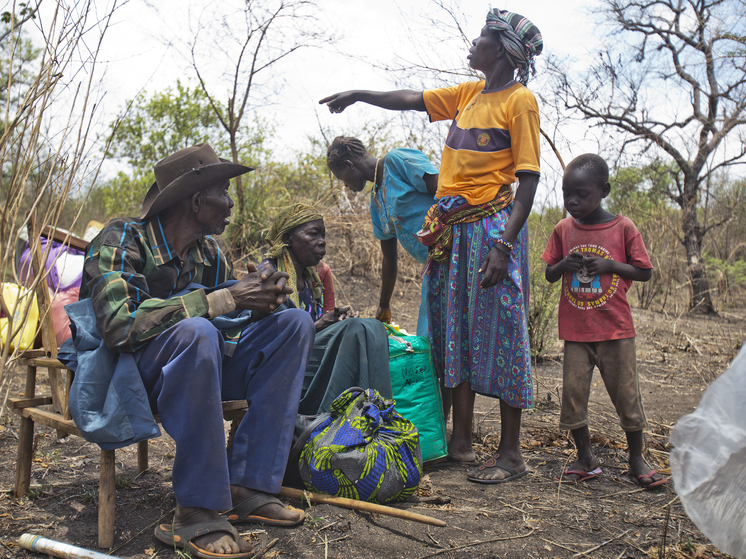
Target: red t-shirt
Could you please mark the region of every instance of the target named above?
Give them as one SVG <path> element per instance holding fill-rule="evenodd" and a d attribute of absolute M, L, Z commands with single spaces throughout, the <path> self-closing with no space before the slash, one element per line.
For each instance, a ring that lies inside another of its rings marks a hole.
<path fill-rule="evenodd" d="M 335 297 L 333 279 L 331 269 L 325 262 L 321 261 L 317 266 L 317 270 L 321 279 L 323 292 L 323 312 L 325 313 L 333 311 L 335 307 Z"/>
<path fill-rule="evenodd" d="M 559 306 L 559 337 L 563 340 L 581 342 L 592 342 L 635 337 L 633 321 L 626 294 L 633 281 L 611 273 L 588 277 L 582 268 L 578 272 L 562 274 L 562 290 Z M 548 265 L 555 265 L 573 251 L 580 252 L 587 256 L 598 256 L 646 269 L 653 269 L 640 234 L 632 221 L 618 214 L 611 222 L 595 225 L 582 225 L 569 216 L 557 224 L 541 257 Z"/>

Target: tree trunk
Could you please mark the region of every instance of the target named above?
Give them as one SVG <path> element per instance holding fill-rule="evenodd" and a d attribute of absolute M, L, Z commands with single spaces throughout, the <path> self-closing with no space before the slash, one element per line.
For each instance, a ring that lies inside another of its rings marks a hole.
<path fill-rule="evenodd" d="M 710 287 L 702 257 L 702 251 L 703 229 L 697 218 L 697 210 L 696 195 L 687 200 L 682 212 L 682 223 L 684 242 L 687 259 L 687 274 L 691 284 L 689 309 L 691 313 L 702 314 L 716 314 L 712 301 Z M 689 192 L 696 189 L 684 189 Z"/>
<path fill-rule="evenodd" d="M 243 177 L 239 175 L 239 176 L 235 178 L 236 192 L 237 196 L 238 214 L 242 219 L 244 218 L 245 202 L 245 195 L 243 185 Z M 236 134 L 234 132 L 230 134 L 230 143 L 232 160 L 234 163 L 238 163 L 238 154 Z"/>

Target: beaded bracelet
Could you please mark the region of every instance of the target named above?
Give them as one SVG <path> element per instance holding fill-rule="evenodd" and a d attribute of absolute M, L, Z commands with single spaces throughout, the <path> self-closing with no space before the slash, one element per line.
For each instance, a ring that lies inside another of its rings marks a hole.
<path fill-rule="evenodd" d="M 496 243 L 492 246 L 497 249 L 504 254 L 509 257 L 510 257 L 511 253 L 505 246 L 498 243 Z"/>
<path fill-rule="evenodd" d="M 511 254 L 514 248 L 513 244 L 506 241 L 501 237 L 494 240 L 494 246 L 498 248 L 507 255 Z M 500 246 L 507 248 L 507 251 Z"/>

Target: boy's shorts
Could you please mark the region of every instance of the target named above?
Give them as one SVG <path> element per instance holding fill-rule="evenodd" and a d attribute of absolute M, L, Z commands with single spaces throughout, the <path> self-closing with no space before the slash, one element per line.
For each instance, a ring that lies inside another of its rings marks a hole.
<path fill-rule="evenodd" d="M 646 427 L 647 423 L 642 403 L 636 366 L 635 337 L 631 338 L 596 342 L 577 342 L 565 341 L 564 346 L 562 403 L 560 418 L 560 428 L 571 430 L 588 425 L 588 405 L 594 366 L 598 367 L 608 393 L 620 419 L 621 428 L 628 432 L 638 431 Z"/>

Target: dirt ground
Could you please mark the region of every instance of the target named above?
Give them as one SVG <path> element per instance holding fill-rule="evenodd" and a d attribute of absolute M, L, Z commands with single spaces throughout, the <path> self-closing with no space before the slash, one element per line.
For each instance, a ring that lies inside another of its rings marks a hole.
<path fill-rule="evenodd" d="M 558 484 L 555 479 L 574 455 L 573 443 L 558 427 L 561 374 L 560 343 L 556 343 L 551 357 L 535 368 L 537 406 L 523 416 L 522 449 L 531 473 L 514 483 L 486 486 L 466 481 L 468 466 L 449 462 L 427 468 L 420 490 L 420 501 L 403 504 L 402 508 L 444 520 L 448 527 L 441 528 L 324 505 L 290 504 L 307 509 L 305 525 L 292 529 L 255 525 L 245 525 L 243 533 L 260 552 L 277 539 L 264 557 L 335 558 L 479 558 L 628 557 L 722 557 L 689 520 L 671 486 L 655 491 L 642 491 L 627 475 L 624 437 L 599 377 L 591 401 L 593 443 L 605 473 L 599 478 L 580 485 Z M 0 557 L 28 557 L 15 543 L 25 531 L 96 550 L 98 447 L 73 437 L 58 441 L 52 430 L 37 426 L 31 491 L 21 500 L 12 496 L 18 425 L 17 416 L 4 413 L 0 427 Z M 660 471 L 668 474 L 668 434 L 679 417 L 694 410 L 705 388 L 729 365 L 745 335 L 744 311 L 727 311 L 714 318 L 672 316 L 635 309 L 640 379 L 650 425 L 645 456 Z M 170 482 L 174 443 L 165 435 L 150 442 L 150 469 L 136 477 L 136 447 L 117 451 L 116 541 L 112 556 L 172 559 L 174 551 L 154 540 L 153 527 L 159 519 L 169 519 L 175 504 Z M 377 304 L 377 279 L 344 275 L 338 278 L 337 298 L 350 304 L 369 317 Z M 478 396 L 474 432 L 478 452 L 483 459 L 497 445 L 499 429 L 498 401 Z M 414 332 L 419 287 L 412 281 L 398 284 L 394 309 L 402 326 Z M 22 392 L 21 374 L 16 371 L 10 395 Z"/>

